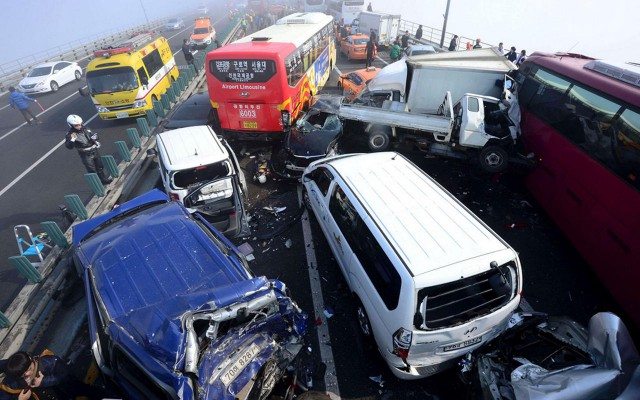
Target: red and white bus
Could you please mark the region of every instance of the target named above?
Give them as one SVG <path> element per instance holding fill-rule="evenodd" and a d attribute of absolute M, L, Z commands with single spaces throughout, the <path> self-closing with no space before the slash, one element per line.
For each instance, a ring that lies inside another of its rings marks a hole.
<path fill-rule="evenodd" d="M 623 309 L 640 326 L 640 214 L 640 69 L 637 65 L 606 62 L 575 54 L 552 54 L 533 53 L 520 68 L 521 75 L 519 95 L 522 113 L 522 139 L 525 147 L 539 158 L 539 164 L 527 178 L 528 188 L 589 264 Z"/>
<path fill-rule="evenodd" d="M 278 20 L 276 24 L 208 53 L 207 58 L 207 82 L 212 105 L 216 112 L 220 127 L 226 136 L 240 139 L 265 140 L 280 139 L 284 130 L 308 104 L 310 99 L 326 82 L 335 64 L 336 52 L 333 36 L 333 26 L 332 17 L 321 13 L 295 13 Z"/>

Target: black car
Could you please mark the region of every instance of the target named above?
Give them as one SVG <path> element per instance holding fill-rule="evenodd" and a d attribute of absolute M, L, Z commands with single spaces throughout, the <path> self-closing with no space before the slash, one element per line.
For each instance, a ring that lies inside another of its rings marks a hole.
<path fill-rule="evenodd" d="M 285 136 L 281 148 L 272 159 L 272 165 L 275 172 L 281 176 L 288 178 L 300 178 L 305 168 L 312 162 L 319 159 L 337 154 L 338 140 L 342 133 L 343 126 L 337 114 L 340 104 L 341 96 L 328 96 L 318 95 L 313 98 L 311 108 L 300 117 Z"/>
<path fill-rule="evenodd" d="M 174 107 L 173 109 L 161 123 L 161 131 L 167 130 L 200 125 L 212 125 L 214 121 L 214 115 L 209 96 L 207 92 L 202 93 L 196 93 L 191 96 Z"/>

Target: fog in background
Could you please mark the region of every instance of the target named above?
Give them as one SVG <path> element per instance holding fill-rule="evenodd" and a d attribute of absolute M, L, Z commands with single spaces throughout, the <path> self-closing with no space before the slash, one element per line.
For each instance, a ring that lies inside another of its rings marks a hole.
<path fill-rule="evenodd" d="M 506 49 L 513 45 L 519 50 L 526 49 L 529 54 L 535 51 L 572 51 L 599 58 L 640 62 L 640 31 L 637 27 L 637 19 L 640 14 L 640 0 L 451 0 L 447 31 L 466 37 L 479 38 L 484 42 L 496 45 L 502 40 Z M 149 20 L 181 14 L 193 15 L 196 7 L 204 3 L 211 7 L 227 2 L 223 0 L 29 0 L 0 0 L 4 17 L 0 29 L 1 45 L 0 64 L 75 41 L 88 41 L 97 35 L 101 36 L 144 23 L 145 19 L 140 2 L 145 7 Z M 403 19 L 425 25 L 425 36 L 429 36 L 427 26 L 441 29 L 447 0 L 370 0 L 374 10 L 400 14 Z M 247 0 L 236 0 L 238 4 Z"/>
<path fill-rule="evenodd" d="M 0 0 L 3 17 L 0 26 L 0 37 L 2 41 L 0 56 L 0 65 L 11 61 L 75 41 L 89 42 L 97 35 L 103 36 L 145 23 L 145 18 L 141 4 L 143 5 L 150 21 L 155 19 L 183 14 L 193 15 L 199 5 L 205 3 L 211 6 L 224 1 L 180 0 Z"/>
<path fill-rule="evenodd" d="M 484 42 L 496 45 L 502 41 L 506 49 L 515 46 L 517 50 L 526 49 L 528 54 L 537 51 L 555 52 L 560 51 L 571 51 L 598 58 L 605 58 L 617 61 L 627 61 L 640 62 L 640 30 L 637 25 L 640 14 L 640 1 L 636 0 L 451 0 L 447 30 L 460 36 L 479 38 Z M 373 10 L 399 14 L 406 20 L 442 29 L 447 0 L 371 0 Z"/>

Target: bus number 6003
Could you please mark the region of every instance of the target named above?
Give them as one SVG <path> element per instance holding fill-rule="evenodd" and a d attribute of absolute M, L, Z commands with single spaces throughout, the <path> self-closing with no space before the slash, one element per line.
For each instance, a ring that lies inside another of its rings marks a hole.
<path fill-rule="evenodd" d="M 241 118 L 255 118 L 257 117 L 256 110 L 252 109 L 242 109 L 238 111 Z"/>

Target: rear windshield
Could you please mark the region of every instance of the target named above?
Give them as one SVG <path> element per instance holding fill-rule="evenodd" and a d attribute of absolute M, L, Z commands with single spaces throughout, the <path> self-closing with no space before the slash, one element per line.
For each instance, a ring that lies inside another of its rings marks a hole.
<path fill-rule="evenodd" d="M 194 34 L 205 34 L 209 32 L 208 29 L 209 28 L 195 28 L 194 30 Z"/>
<path fill-rule="evenodd" d="M 229 59 L 227 60 L 212 60 L 209 65 L 210 71 L 220 82 L 267 82 L 276 72 L 276 63 L 272 60 L 253 60 Z"/>
<path fill-rule="evenodd" d="M 358 39 L 354 39 L 353 41 L 355 45 L 365 45 L 368 41 L 368 39 L 366 38 L 356 38 Z"/>
<path fill-rule="evenodd" d="M 178 171 L 173 174 L 173 181 L 174 185 L 177 189 L 188 188 L 192 186 L 201 184 L 226 176 L 231 172 L 227 161 L 204 166 L 200 166 L 195 168 Z"/>

